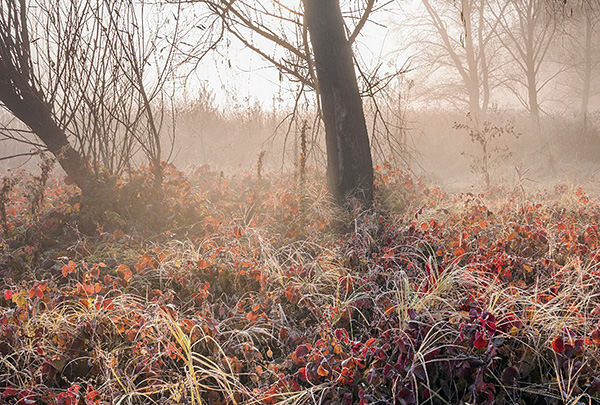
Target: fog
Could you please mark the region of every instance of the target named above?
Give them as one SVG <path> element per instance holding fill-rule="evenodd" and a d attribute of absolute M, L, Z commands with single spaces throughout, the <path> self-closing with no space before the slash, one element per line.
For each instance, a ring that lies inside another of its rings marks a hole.
<path fill-rule="evenodd" d="M 376 165 L 390 159 L 428 181 L 453 191 L 474 189 L 486 185 L 486 174 L 491 184 L 543 187 L 554 184 L 586 183 L 593 188 L 600 165 L 600 141 L 598 133 L 600 100 L 600 37 L 597 10 L 587 5 L 556 9 L 541 0 L 515 0 L 508 2 L 483 2 L 476 0 L 453 2 L 431 1 L 391 2 L 375 10 L 354 44 L 359 81 Z M 299 139 L 303 122 L 309 127 L 309 164 L 325 170 L 324 130 L 318 119 L 316 94 L 265 57 L 284 60 L 286 51 L 258 37 L 249 40 L 263 55 L 251 49 L 234 35 L 226 34 L 202 59 L 181 63 L 177 68 L 187 71 L 168 83 L 171 104 L 154 106 L 174 120 L 163 128 L 163 156 L 182 169 L 205 165 L 226 174 L 255 170 L 258 157 L 264 150 L 267 171 L 292 171 L 298 160 Z M 0 142 L 1 170 L 36 169 L 36 158 L 28 156 L 7 160 L 3 158 L 30 152 L 33 146 L 8 139 Z M 469 114 L 477 114 L 477 127 L 503 128 L 495 135 L 480 128 L 480 133 L 488 137 L 487 152 L 482 152 L 482 144 L 469 135 Z M 14 138 L 9 128 L 22 127 L 5 109 L 0 115 L 0 120 L 6 127 L 2 134 Z M 184 38 L 185 42 L 208 41 L 203 34 Z M 282 24 L 272 30 L 288 33 L 294 30 Z M 348 18 L 356 6 L 355 2 L 346 2 Z M 204 10 L 193 15 L 198 19 L 209 18 Z M 487 154 L 487 168 L 481 169 L 482 154 Z M 349 27 L 356 22 L 349 18 Z"/>

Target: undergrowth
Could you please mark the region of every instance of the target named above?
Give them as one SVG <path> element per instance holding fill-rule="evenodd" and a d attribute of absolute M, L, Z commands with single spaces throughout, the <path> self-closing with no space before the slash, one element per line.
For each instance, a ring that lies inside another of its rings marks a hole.
<path fill-rule="evenodd" d="M 86 214 L 79 210 L 77 190 L 55 179 L 45 179 L 42 195 L 31 201 L 31 184 L 25 173 L 5 181 L 0 196 L 2 236 L 0 267 L 0 403 L 102 404 L 192 403 L 197 404 L 324 404 L 589 403 L 598 400 L 600 389 L 600 269 L 599 204 L 582 190 L 565 187 L 526 196 L 521 189 L 491 188 L 484 194 L 447 195 L 388 165 L 377 169 L 377 204 L 367 212 L 342 212 L 328 203 L 318 174 L 309 170 L 300 190 L 291 176 L 241 174 L 228 178 L 204 166 L 186 175 L 168 167 L 164 199 L 159 208 L 143 196 L 148 176 L 143 170 L 119 187 L 125 212 L 107 211 L 105 222 L 80 230 Z"/>

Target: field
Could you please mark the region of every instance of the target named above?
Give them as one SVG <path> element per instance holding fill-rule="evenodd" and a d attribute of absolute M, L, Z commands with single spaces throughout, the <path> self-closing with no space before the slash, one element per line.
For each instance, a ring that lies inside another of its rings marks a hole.
<path fill-rule="evenodd" d="M 532 193 L 520 187 L 494 187 L 483 193 L 447 194 L 388 164 L 377 168 L 376 207 L 370 211 L 342 211 L 327 202 L 321 174 L 309 170 L 304 183 L 292 175 L 241 173 L 227 177 L 204 166 L 185 174 L 167 166 L 163 202 L 153 200 L 144 170 L 120 186 L 116 199 L 125 210 L 112 212 L 107 201 L 106 220 L 98 226 L 80 206 L 76 189 L 61 179 L 21 174 L 4 181 L 0 197 L 1 244 L 0 276 L 0 404 L 175 404 L 325 404 L 592 403 L 600 399 L 600 203 L 582 189 L 563 186 Z"/>

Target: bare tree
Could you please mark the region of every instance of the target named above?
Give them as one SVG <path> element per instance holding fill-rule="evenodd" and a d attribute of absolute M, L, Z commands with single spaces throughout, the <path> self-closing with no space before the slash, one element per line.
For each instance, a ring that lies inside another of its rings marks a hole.
<path fill-rule="evenodd" d="M 67 174 L 88 196 L 101 185 L 97 179 L 104 174 L 117 176 L 132 168 L 136 156 L 145 156 L 154 169 L 155 183 L 159 188 L 162 176 L 160 161 L 165 158 L 162 143 L 165 139 L 166 127 L 168 92 L 178 53 L 177 47 L 180 37 L 185 34 L 179 23 L 180 7 L 158 10 L 155 4 L 151 13 L 146 13 L 146 5 L 129 0 L 94 0 L 82 2 L 35 0 L 29 5 L 23 0 L 0 0 L 0 102 L 27 127 L 12 124 L 1 129 L 1 136 L 46 149 L 53 153 Z M 158 19 L 153 24 L 148 24 L 148 14 Z M 31 132 L 40 139 L 39 143 L 31 137 Z"/>
<path fill-rule="evenodd" d="M 600 64 L 600 50 L 597 46 L 600 36 L 600 8 L 598 4 L 593 2 L 587 2 L 575 8 L 571 8 L 566 18 L 562 21 L 564 30 L 565 38 L 564 42 L 567 59 L 573 63 L 573 72 L 578 85 L 575 89 L 579 98 L 579 119 L 581 120 L 583 133 L 587 130 L 590 98 L 600 92 L 596 78 Z"/>
<path fill-rule="evenodd" d="M 519 74 L 508 72 L 506 82 L 508 87 L 528 111 L 531 118 L 534 122 L 539 122 L 541 111 L 540 92 L 560 74 L 566 69 L 564 67 L 550 74 L 547 65 L 550 48 L 555 39 L 556 20 L 546 0 L 512 0 L 496 2 L 496 7 L 490 8 L 499 21 L 501 26 L 498 37 L 508 52 Z"/>
<path fill-rule="evenodd" d="M 464 0 L 451 2 L 446 0 L 423 0 L 425 25 L 420 18 L 414 25 L 414 39 L 411 46 L 419 48 L 417 56 L 424 64 L 428 64 L 433 71 L 446 68 L 455 72 L 458 76 L 460 92 L 447 92 L 450 80 L 448 74 L 444 75 L 442 86 L 446 93 L 451 93 L 453 97 L 464 97 L 471 116 L 476 122 L 479 115 L 485 115 L 490 104 L 491 92 L 497 84 L 493 76 L 497 67 L 496 59 L 499 47 L 495 38 L 499 20 L 493 18 L 487 7 L 488 2 L 480 0 Z"/>
<path fill-rule="evenodd" d="M 34 67 L 33 58 L 44 56 L 32 52 L 32 41 L 30 34 L 28 16 L 28 8 L 25 0 L 0 0 L 0 99 L 5 107 L 36 134 L 41 141 L 56 158 L 65 171 L 81 189 L 85 194 L 98 186 L 83 156 L 71 146 L 64 128 L 57 122 L 52 106 L 52 96 L 42 87 L 41 78 L 36 72 Z"/>
<path fill-rule="evenodd" d="M 282 75 L 286 75 L 298 83 L 301 89 L 314 89 L 318 94 L 325 126 L 328 164 L 327 169 L 330 192 L 339 203 L 345 203 L 349 197 L 355 197 L 367 204 L 371 204 L 373 193 L 373 169 L 366 123 L 354 68 L 352 45 L 375 8 L 375 0 L 349 2 L 348 9 L 351 15 L 352 26 L 348 27 L 345 22 L 339 0 L 302 0 L 303 8 L 290 6 L 280 2 L 264 2 L 253 0 L 236 1 L 222 0 L 189 0 L 205 5 L 221 19 L 224 29 L 279 70 Z"/>
<path fill-rule="evenodd" d="M 337 200 L 342 202 L 349 196 L 355 195 L 365 202 L 370 203 L 373 197 L 373 168 L 366 123 L 353 64 L 353 55 L 350 43 L 346 36 L 344 24 L 338 0 L 304 0 L 306 24 L 309 30 L 315 60 L 315 64 L 326 132 L 328 171 L 328 179 L 331 190 Z M 362 195 L 356 195 L 358 190 Z"/>

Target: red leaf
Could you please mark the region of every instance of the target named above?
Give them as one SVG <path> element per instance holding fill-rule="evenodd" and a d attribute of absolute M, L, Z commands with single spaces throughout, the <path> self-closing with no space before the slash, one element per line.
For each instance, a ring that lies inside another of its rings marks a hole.
<path fill-rule="evenodd" d="M 487 346 L 488 342 L 483 332 L 477 332 L 475 335 L 475 339 L 473 343 L 475 348 L 480 349 Z"/>
<path fill-rule="evenodd" d="M 512 384 L 514 380 L 518 377 L 519 373 L 518 369 L 516 367 L 512 366 L 505 368 L 505 369 L 502 374 L 501 379 L 503 383 L 508 385 Z"/>
<path fill-rule="evenodd" d="M 13 295 L 13 292 L 10 290 L 5 290 L 4 293 L 4 299 L 7 301 L 11 300 Z"/>
<path fill-rule="evenodd" d="M 308 354 L 309 350 L 307 346 L 305 345 L 301 345 L 297 347 L 295 351 L 295 355 L 299 358 L 304 356 Z"/>
<path fill-rule="evenodd" d="M 349 341 L 349 335 L 346 329 L 340 328 L 341 329 L 336 329 L 334 333 L 337 339 L 341 342 L 345 344 L 347 344 Z"/>
<path fill-rule="evenodd" d="M 39 298 L 43 298 L 43 293 L 41 289 L 37 286 L 32 287 L 29 292 L 29 297 L 32 298 L 35 296 L 36 296 Z"/>
<path fill-rule="evenodd" d="M 104 299 L 102 303 L 103 307 L 107 310 L 111 310 L 114 309 L 114 305 L 112 301 L 113 300 L 108 299 Z"/>
<path fill-rule="evenodd" d="M 85 397 L 86 402 L 96 404 L 100 402 L 100 400 L 95 398 L 97 398 L 100 394 L 99 391 L 96 390 L 92 388 L 93 389 L 88 388 L 88 392 Z"/>
<path fill-rule="evenodd" d="M 8 388 L 5 388 L 2 395 L 4 398 L 17 395 L 19 392 L 16 388 L 10 387 L 6 387 Z"/>
<path fill-rule="evenodd" d="M 559 337 L 556 337 L 552 342 L 552 348 L 555 352 L 560 353 L 564 352 L 565 348 L 563 340 Z"/>

